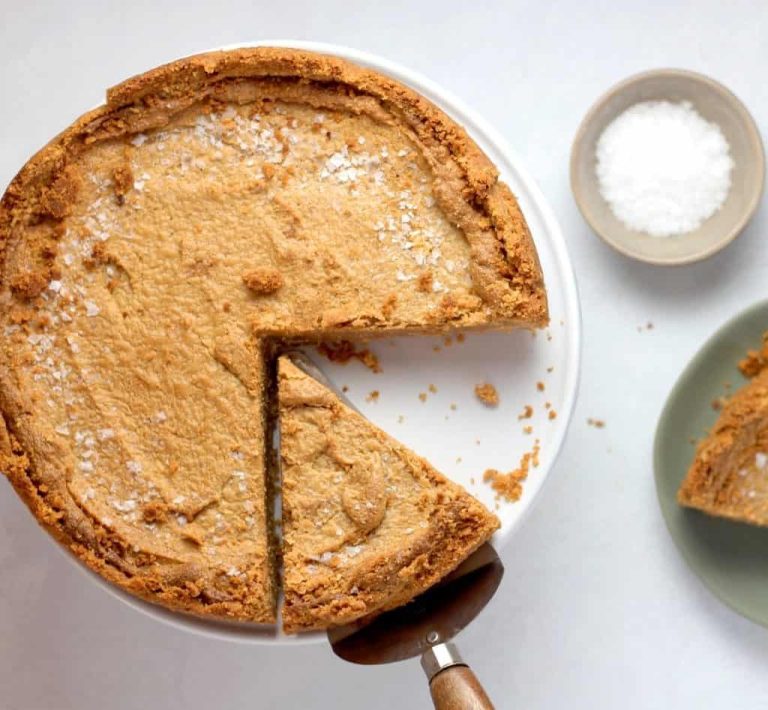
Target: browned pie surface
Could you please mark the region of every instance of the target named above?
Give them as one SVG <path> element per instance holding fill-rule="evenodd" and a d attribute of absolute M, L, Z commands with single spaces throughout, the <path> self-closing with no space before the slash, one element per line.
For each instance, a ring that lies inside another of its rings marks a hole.
<path fill-rule="evenodd" d="M 422 592 L 456 567 L 498 528 L 499 520 L 463 489 L 445 478 L 426 462 L 341 402 L 337 396 L 282 356 L 278 364 L 279 388 L 280 448 L 282 464 L 284 596 L 283 621 L 286 632 L 302 631 L 347 623 L 367 615 L 399 606 Z"/>
<path fill-rule="evenodd" d="M 109 91 L 107 105 L 81 118 L 29 162 L 4 194 L 0 214 L 0 467 L 49 531 L 106 578 L 150 600 L 194 612 L 267 622 L 275 619 L 267 440 L 269 347 L 286 339 L 355 338 L 382 333 L 543 325 L 547 320 L 546 297 L 534 246 L 516 202 L 487 159 L 455 124 L 418 95 L 382 76 L 337 59 L 291 50 L 265 48 L 201 55 L 154 70 Z"/>
<path fill-rule="evenodd" d="M 768 370 L 764 370 L 728 400 L 709 435 L 699 445 L 694 460 L 678 493 L 678 500 L 683 505 L 701 510 L 707 513 L 758 525 L 768 525 Z"/>

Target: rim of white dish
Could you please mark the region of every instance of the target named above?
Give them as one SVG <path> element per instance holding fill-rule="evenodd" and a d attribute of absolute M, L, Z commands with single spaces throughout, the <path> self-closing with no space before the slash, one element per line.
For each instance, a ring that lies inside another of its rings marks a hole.
<path fill-rule="evenodd" d="M 560 454 L 572 420 L 579 387 L 582 325 L 579 298 L 575 275 L 562 231 L 552 209 L 534 180 L 521 165 L 519 158 L 506 141 L 489 123 L 455 96 L 421 74 L 392 61 L 371 53 L 332 43 L 279 39 L 269 39 L 248 43 L 231 44 L 204 50 L 196 53 L 242 49 L 264 46 L 298 49 L 336 56 L 387 75 L 414 89 L 434 103 L 465 128 L 473 139 L 480 139 L 493 146 L 509 160 L 545 226 L 559 272 L 563 279 L 559 285 L 564 293 L 565 317 L 570 326 L 573 345 L 565 363 L 566 394 L 557 417 L 565 422 L 552 438 L 550 446 L 553 453 L 549 465 L 539 470 L 539 485 L 529 498 L 517 519 L 505 530 L 495 535 L 492 542 L 498 550 L 502 550 L 520 527 L 538 500 Z M 307 645 L 327 642 L 325 632 L 313 632 L 290 636 L 282 633 L 279 618 L 276 626 L 257 625 L 209 619 L 171 610 L 139 598 L 110 583 L 57 545 L 74 565 L 99 586 L 117 599 L 143 614 L 177 629 L 216 639 L 256 645 L 279 646 Z"/>

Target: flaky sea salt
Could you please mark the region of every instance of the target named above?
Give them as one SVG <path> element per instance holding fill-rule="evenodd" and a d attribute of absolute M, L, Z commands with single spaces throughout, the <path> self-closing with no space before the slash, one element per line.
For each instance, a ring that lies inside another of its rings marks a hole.
<path fill-rule="evenodd" d="M 728 144 L 719 126 L 704 119 L 688 102 L 648 101 L 632 105 L 609 124 L 599 138 L 596 148 L 596 170 L 600 191 L 614 213 L 628 228 L 661 237 L 683 234 L 694 230 L 720 209 L 730 189 L 733 164 Z"/>
<path fill-rule="evenodd" d="M 94 317 L 100 315 L 100 308 L 92 301 L 85 301 L 86 313 L 87 317 Z"/>

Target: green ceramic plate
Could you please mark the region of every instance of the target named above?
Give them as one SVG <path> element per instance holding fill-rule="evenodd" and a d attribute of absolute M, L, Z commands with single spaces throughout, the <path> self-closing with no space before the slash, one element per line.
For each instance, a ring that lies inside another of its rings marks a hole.
<path fill-rule="evenodd" d="M 691 438 L 699 439 L 715 422 L 717 414 L 711 407 L 712 400 L 723 394 L 724 383 L 730 382 L 735 389 L 745 382 L 735 366 L 748 349 L 758 347 L 763 332 L 768 330 L 768 301 L 753 306 L 724 325 L 702 348 L 683 372 L 668 398 L 657 427 L 654 450 L 655 479 L 660 506 L 671 535 L 690 567 L 714 594 L 740 614 L 768 627 L 768 529 L 723 520 L 677 506 L 676 492 L 690 464 L 694 451 Z"/>

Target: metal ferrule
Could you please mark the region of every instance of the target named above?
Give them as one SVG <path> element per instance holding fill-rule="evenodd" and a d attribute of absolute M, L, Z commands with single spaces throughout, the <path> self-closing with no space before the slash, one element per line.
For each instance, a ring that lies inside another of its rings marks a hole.
<path fill-rule="evenodd" d="M 441 643 L 432 646 L 424 652 L 421 658 L 421 665 L 429 681 L 441 671 L 449 667 L 457 665 L 466 665 L 461 658 L 455 645 L 451 643 Z"/>

